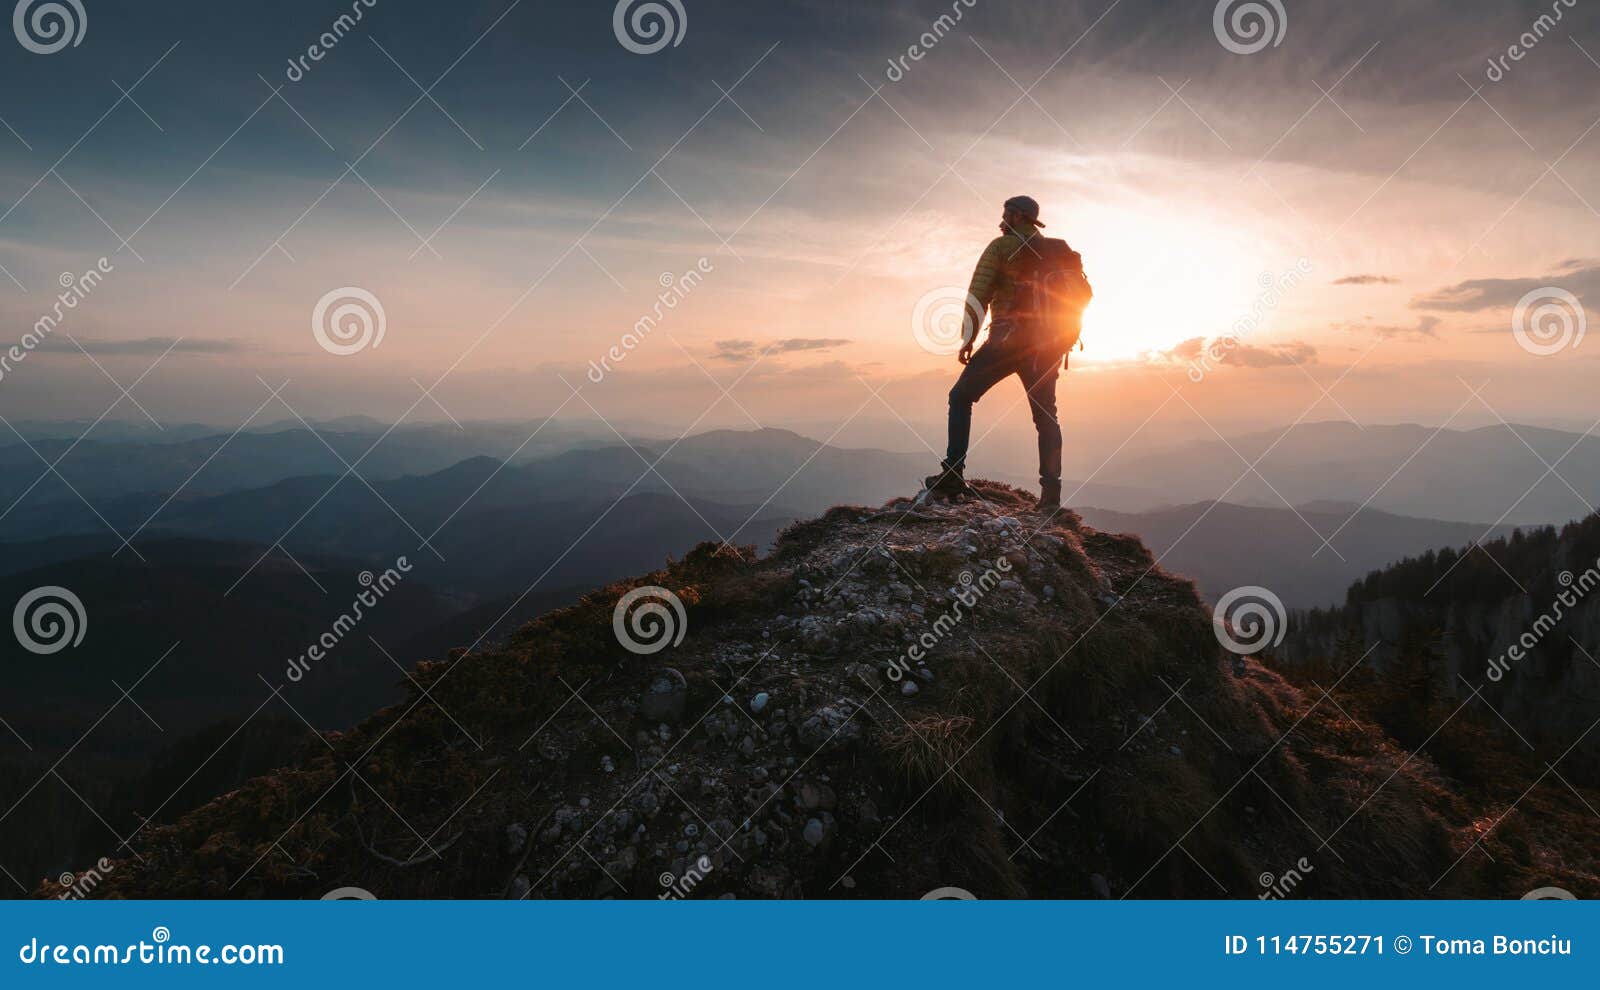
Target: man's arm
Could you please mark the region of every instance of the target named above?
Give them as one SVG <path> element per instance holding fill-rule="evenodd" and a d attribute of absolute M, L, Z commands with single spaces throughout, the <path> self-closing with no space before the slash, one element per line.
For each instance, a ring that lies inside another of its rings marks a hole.
<path fill-rule="evenodd" d="M 1002 258 L 1002 238 L 997 238 L 985 248 L 976 266 L 969 286 L 963 325 L 963 345 L 972 345 L 982 326 L 985 314 L 995 294 L 996 284 Z"/>

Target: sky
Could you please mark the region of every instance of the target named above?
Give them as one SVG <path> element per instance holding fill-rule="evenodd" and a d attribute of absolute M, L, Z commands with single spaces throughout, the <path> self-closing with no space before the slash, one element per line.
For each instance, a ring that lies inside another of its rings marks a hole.
<path fill-rule="evenodd" d="M 275 5 L 77 3 L 68 33 L 51 35 L 44 2 L 21 0 L 0 58 L 0 359 L 0 417 L 219 424 L 364 414 L 391 422 L 578 416 L 664 436 L 716 427 L 784 426 L 835 441 L 933 449 L 954 373 L 949 317 L 1009 195 L 1034 195 L 1049 229 L 1081 251 L 1097 294 L 1060 395 L 1070 450 L 1112 448 L 1129 436 L 1208 437 L 1314 420 L 1470 426 L 1506 420 L 1588 428 L 1600 341 L 1581 343 L 1600 296 L 1600 13 L 1584 0 L 1311 3 L 1306 0 L 813 2 L 303 2 Z M 1006 444 L 1031 446 L 1020 388 L 1002 387 L 979 408 L 979 433 L 1005 425 Z"/>

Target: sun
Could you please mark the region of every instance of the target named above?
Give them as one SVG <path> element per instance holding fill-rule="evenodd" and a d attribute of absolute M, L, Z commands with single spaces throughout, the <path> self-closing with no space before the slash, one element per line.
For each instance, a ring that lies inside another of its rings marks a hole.
<path fill-rule="evenodd" d="M 1090 362 L 1123 361 L 1154 351 L 1164 351 L 1189 338 L 1217 336 L 1250 311 L 1260 274 L 1272 267 L 1240 234 L 1202 218 L 1189 219 L 1170 215 L 1087 209 L 1073 217 L 1069 230 L 1060 232 L 1084 255 L 1084 265 L 1096 295 L 1085 316 L 1082 359 Z"/>

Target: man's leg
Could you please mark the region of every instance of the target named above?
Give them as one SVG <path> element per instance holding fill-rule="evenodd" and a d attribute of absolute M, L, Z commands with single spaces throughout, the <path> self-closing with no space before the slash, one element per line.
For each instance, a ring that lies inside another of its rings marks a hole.
<path fill-rule="evenodd" d="M 949 394 L 949 416 L 948 441 L 945 468 L 959 472 L 963 470 L 969 446 L 973 405 L 994 385 L 1017 369 L 1017 363 L 1013 354 L 998 346 L 991 340 L 973 354 Z"/>
<path fill-rule="evenodd" d="M 1062 360 L 1058 354 L 1038 353 L 1031 356 L 1022 372 L 1033 420 L 1038 436 L 1039 469 L 1043 497 L 1042 501 L 1059 503 L 1062 465 L 1062 435 L 1057 417 L 1056 386 Z"/>

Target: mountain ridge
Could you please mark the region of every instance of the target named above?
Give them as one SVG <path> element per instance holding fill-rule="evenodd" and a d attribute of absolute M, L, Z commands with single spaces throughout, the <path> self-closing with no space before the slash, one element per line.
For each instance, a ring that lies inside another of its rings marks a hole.
<path fill-rule="evenodd" d="M 307 757 L 219 798 L 174 822 L 149 825 L 94 896 L 309 897 L 349 884 L 383 897 L 652 897 L 696 870 L 699 897 L 913 897 L 953 884 L 982 897 L 1265 896 L 1257 877 L 1314 858 L 1305 896 L 1516 896 L 1546 881 L 1549 834 L 1523 834 L 1520 847 L 1478 836 L 1478 813 L 1433 766 L 1252 660 L 1225 653 L 1192 583 L 1163 572 L 1138 540 L 1097 532 L 1066 512 L 1046 519 L 1021 490 L 978 482 L 979 502 L 952 505 L 896 499 L 878 508 L 841 507 L 786 529 L 768 556 L 707 543 L 662 570 L 598 590 L 525 626 L 504 647 L 419 662 L 406 700 L 341 733 L 317 734 Z M 620 609 L 641 593 L 683 609 L 667 628 L 631 623 Z M 1592 869 L 1561 879 L 1583 897 L 1600 891 Z M 624 634 L 666 638 L 659 650 L 628 648 Z M 1494 867 L 1468 855 L 1480 840 L 1493 847 Z"/>

